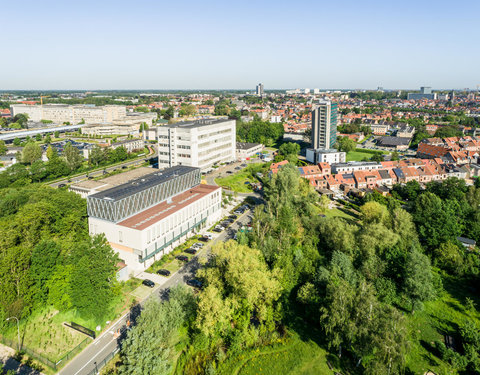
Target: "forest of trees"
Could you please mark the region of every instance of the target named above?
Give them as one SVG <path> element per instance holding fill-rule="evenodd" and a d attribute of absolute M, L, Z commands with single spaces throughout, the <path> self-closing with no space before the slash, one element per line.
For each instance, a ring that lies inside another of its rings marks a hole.
<path fill-rule="evenodd" d="M 116 369 L 109 373 L 137 374 L 134 364 L 141 364 L 142 372 L 170 373 L 178 357 L 177 347 L 183 349 L 176 365 L 178 374 L 221 373 L 226 360 L 252 347 L 260 347 L 275 342 L 300 323 L 305 329 L 320 331 L 324 339 L 319 343 L 336 356 L 350 373 L 367 374 L 407 374 L 406 360 L 412 343 L 417 339 L 409 329 L 407 321 L 423 308 L 424 302 L 437 300 L 444 292 L 444 279 L 471 288 L 478 282 L 479 267 L 478 254 L 463 248 L 456 237 L 463 234 L 479 241 L 480 208 L 480 186 L 467 187 L 463 181 L 453 179 L 428 184 L 424 191 L 414 183 L 395 187 L 393 196 L 385 197 L 376 192 L 358 200 L 360 216 L 355 220 L 318 215 L 318 195 L 298 173 L 297 169 L 289 164 L 285 166 L 265 184 L 265 204 L 256 207 L 251 233 L 239 235 L 237 240 L 215 245 L 207 262 L 196 275 L 205 285 L 196 298 L 181 288 L 173 291 L 169 301 L 147 305 L 138 326 L 132 329 L 122 350 Z M 458 332 L 463 348 L 460 352 L 447 348 L 441 340 L 434 343 L 436 353 L 456 370 L 474 374 L 480 374 L 480 333 L 474 321 L 467 319 L 459 323 Z M 467 309 L 474 310 L 474 302 L 467 300 Z M 153 319 L 161 313 L 172 319 Z M 143 347 L 141 362 L 135 361 Z"/>
<path fill-rule="evenodd" d="M 261 143 L 267 146 L 272 146 L 283 138 L 284 128 L 282 123 L 272 123 L 255 118 L 252 122 L 245 123 L 241 121 L 237 121 L 236 132 L 237 130 L 237 141 L 240 142 Z"/>
<path fill-rule="evenodd" d="M 102 318 L 108 311 L 112 300 L 116 294 L 116 271 L 117 257 L 103 235 L 89 237 L 87 224 L 86 201 L 74 193 L 39 185 L 31 185 L 21 188 L 7 188 L 0 190 L 0 328 L 4 326 L 6 317 L 26 318 L 35 311 L 50 305 L 61 311 L 75 310 L 85 318 Z"/>

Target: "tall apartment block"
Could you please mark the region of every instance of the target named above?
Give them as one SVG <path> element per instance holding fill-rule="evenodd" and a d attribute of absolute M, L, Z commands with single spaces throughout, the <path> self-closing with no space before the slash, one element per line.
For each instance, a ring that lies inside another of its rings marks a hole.
<path fill-rule="evenodd" d="M 206 119 L 202 120 L 187 122 L 182 122 L 160 126 L 156 128 L 158 143 L 158 157 L 160 169 L 179 165 L 197 167 L 203 170 L 207 170 L 215 164 L 223 162 L 229 162 L 235 160 L 236 152 L 236 124 L 235 120 L 223 120 Z"/>
<path fill-rule="evenodd" d="M 336 142 L 337 120 L 337 104 L 329 102 L 320 102 L 312 112 L 312 149 L 322 149 L 327 150 L 333 148 Z"/>
<path fill-rule="evenodd" d="M 259 96 L 263 96 L 264 94 L 264 85 L 261 83 L 259 83 L 256 87 L 256 95 Z"/>

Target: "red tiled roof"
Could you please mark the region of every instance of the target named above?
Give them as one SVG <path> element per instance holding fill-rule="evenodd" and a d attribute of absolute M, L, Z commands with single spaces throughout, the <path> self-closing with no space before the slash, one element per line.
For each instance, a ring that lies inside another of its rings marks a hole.
<path fill-rule="evenodd" d="M 119 225 L 138 230 L 142 230 L 154 224 L 177 211 L 204 197 L 208 194 L 216 190 L 221 188 L 217 186 L 201 184 L 191 189 L 172 198 L 170 202 L 165 201 L 139 213 L 119 223 Z"/>

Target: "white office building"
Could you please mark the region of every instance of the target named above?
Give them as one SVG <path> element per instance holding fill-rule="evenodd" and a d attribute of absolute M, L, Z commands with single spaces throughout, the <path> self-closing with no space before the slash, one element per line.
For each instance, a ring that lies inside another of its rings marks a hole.
<path fill-rule="evenodd" d="M 152 173 L 118 186 L 88 196 L 87 200 L 89 231 L 91 235 L 104 233 L 111 246 L 128 268 L 127 274 L 131 276 L 150 267 L 153 263 L 203 227 L 212 225 L 221 218 L 221 205 L 222 193 L 220 187 L 202 184 L 200 169 L 191 167 L 179 166 Z"/>
<path fill-rule="evenodd" d="M 236 152 L 236 124 L 235 120 L 225 120 L 206 119 L 202 120 L 187 122 L 182 122 L 160 126 L 156 128 L 158 143 L 158 152 L 159 168 L 165 168 L 180 165 L 197 167 L 203 170 L 207 170 L 217 163 L 228 162 L 235 160 Z"/>
<path fill-rule="evenodd" d="M 38 105 L 14 104 L 11 107 L 12 116 L 22 113 L 28 115 L 29 121 L 38 122 L 42 120 L 48 120 L 60 124 L 67 122 L 73 125 L 82 122 L 86 124 L 103 123 L 109 123 L 127 116 L 126 115 L 126 107 L 118 105 L 109 105 L 103 106 L 83 105 L 50 104 Z"/>

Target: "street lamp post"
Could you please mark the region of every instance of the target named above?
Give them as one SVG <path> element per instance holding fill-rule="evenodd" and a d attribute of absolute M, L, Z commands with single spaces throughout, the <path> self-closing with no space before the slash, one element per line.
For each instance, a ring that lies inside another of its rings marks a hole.
<path fill-rule="evenodd" d="M 17 327 L 18 343 L 18 351 L 20 351 L 20 340 L 19 323 L 19 319 L 17 317 L 13 316 L 14 317 L 10 317 L 5 320 L 8 321 L 12 319 L 16 319 L 17 323 Z"/>

